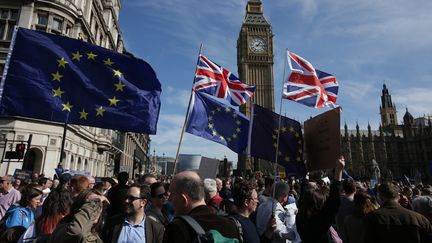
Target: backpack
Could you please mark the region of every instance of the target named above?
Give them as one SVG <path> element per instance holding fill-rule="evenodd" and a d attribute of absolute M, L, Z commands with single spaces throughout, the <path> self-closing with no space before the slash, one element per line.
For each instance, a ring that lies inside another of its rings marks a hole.
<path fill-rule="evenodd" d="M 227 238 L 222 235 L 216 230 L 210 230 L 206 232 L 204 230 L 195 219 L 194 220 L 191 216 L 185 215 L 179 217 L 184 220 L 196 233 L 197 234 L 197 238 L 192 242 L 197 243 L 239 243 L 239 240 L 234 238 Z"/>

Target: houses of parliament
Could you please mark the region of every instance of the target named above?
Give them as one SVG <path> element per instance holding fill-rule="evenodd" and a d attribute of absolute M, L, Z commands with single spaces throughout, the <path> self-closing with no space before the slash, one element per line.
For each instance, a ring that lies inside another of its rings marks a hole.
<path fill-rule="evenodd" d="M 413 179 L 430 179 L 432 172 L 432 119 L 431 115 L 415 118 L 411 115 L 407 108 L 403 117 L 403 124 L 398 123 L 396 106 L 392 101 L 390 93 L 386 85 L 384 84 L 382 90 L 380 110 L 381 124 L 378 130 L 372 130 L 369 124 L 366 130 L 361 130 L 357 124 L 355 129 L 349 129 L 346 123 L 341 132 L 341 151 L 348 163 L 348 170 L 351 175 L 357 177 L 374 177 L 375 174 L 387 179 L 400 179 L 406 176 Z"/>

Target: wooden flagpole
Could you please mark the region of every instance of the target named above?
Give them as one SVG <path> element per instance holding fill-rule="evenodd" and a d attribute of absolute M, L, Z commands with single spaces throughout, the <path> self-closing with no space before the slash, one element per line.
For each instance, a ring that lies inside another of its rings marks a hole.
<path fill-rule="evenodd" d="M 183 126 L 181 133 L 178 147 L 174 163 L 173 174 L 174 175 L 176 174 L 176 170 L 177 164 L 178 159 L 184 133 L 188 118 L 189 114 L 190 107 L 194 91 L 192 87 L 191 92 L 188 105 L 186 114 Z M 199 50 L 198 58 L 196 68 L 194 74 L 194 80 L 195 78 L 196 73 L 198 66 L 198 64 L 200 59 L 201 51 L 202 53 L 203 44 L 201 44 Z"/>

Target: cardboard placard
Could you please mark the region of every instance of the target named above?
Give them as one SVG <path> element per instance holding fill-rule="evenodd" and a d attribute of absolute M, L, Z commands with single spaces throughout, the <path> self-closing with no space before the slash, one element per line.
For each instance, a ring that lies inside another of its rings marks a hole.
<path fill-rule="evenodd" d="M 305 121 L 304 126 L 304 130 L 305 150 L 308 169 L 309 171 L 334 168 L 337 160 L 339 159 L 341 142 L 340 137 L 340 108 L 336 108 Z"/>

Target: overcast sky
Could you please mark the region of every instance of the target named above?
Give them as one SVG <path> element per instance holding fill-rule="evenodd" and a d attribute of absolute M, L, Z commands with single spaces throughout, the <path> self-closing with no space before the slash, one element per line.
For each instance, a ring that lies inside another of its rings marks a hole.
<path fill-rule="evenodd" d="M 398 109 L 398 119 L 400 123 L 406 108 L 416 117 L 432 113 L 432 70 L 431 66 L 432 54 L 432 13 L 432 1 L 426 0 L 407 1 L 403 0 L 263 0 L 264 15 L 271 24 L 274 36 L 274 51 L 275 103 L 278 111 L 280 102 L 283 73 L 287 49 L 305 58 L 317 68 L 336 76 L 340 86 L 338 102 L 343 108 L 341 124 L 347 123 L 350 128 L 354 128 L 357 122 L 365 130 L 369 121 L 373 129 L 377 129 L 380 121 L 379 114 L 380 97 L 383 82 L 385 82 Z M 123 0 L 120 15 L 120 22 L 126 47 L 132 53 L 150 63 L 155 70 L 162 85 L 162 106 L 159 119 L 157 135 L 151 136 L 151 151 L 156 150 L 156 154 L 174 157 L 177 148 L 192 84 L 199 46 L 204 45 L 203 53 L 207 57 L 237 74 L 236 43 L 245 13 L 246 0 L 225 0 L 221 1 L 207 0 L 169 0 L 157 1 Z M 181 153 L 201 154 L 208 157 L 221 159 L 226 155 L 230 160 L 237 161 L 236 154 L 223 146 L 185 133 Z M 282 101 L 282 113 L 289 117 L 303 121 L 324 111 L 311 108 L 286 100 Z"/>

